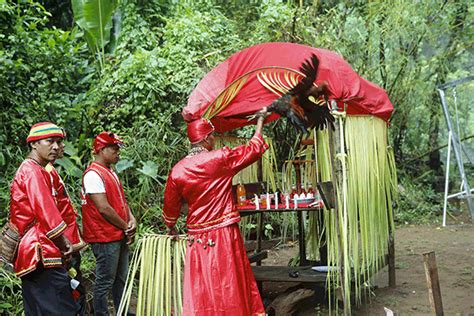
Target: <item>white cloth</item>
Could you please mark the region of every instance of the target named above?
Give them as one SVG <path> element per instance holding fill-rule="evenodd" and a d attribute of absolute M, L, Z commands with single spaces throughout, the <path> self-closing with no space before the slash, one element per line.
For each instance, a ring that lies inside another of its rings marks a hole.
<path fill-rule="evenodd" d="M 105 185 L 102 179 L 96 171 L 90 170 L 84 176 L 83 180 L 84 192 L 87 194 L 89 194 L 106 193 L 105 186 Z"/>
<path fill-rule="evenodd" d="M 106 193 L 105 186 L 105 185 L 102 179 L 99 175 L 98 173 L 93 170 L 89 170 L 84 176 L 83 182 L 84 184 L 84 188 L 85 194 L 89 194 Z M 113 171 L 112 172 L 112 173 L 116 180 L 119 181 L 117 174 Z"/>

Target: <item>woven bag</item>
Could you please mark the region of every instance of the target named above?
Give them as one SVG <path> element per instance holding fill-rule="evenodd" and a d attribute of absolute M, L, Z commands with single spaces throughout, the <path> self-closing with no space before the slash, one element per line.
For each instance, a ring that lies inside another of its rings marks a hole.
<path fill-rule="evenodd" d="M 13 265 L 17 255 L 19 245 L 21 238 L 17 228 L 12 224 L 9 221 L 2 229 L 0 237 L 0 260 L 7 264 Z"/>

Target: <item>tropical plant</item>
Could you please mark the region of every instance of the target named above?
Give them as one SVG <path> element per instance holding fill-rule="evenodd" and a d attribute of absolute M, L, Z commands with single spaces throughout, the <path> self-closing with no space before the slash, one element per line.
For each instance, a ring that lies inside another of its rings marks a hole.
<path fill-rule="evenodd" d="M 118 4 L 118 0 L 72 0 L 72 9 L 74 13 L 75 21 L 84 32 L 84 35 L 91 51 L 95 54 L 102 68 L 104 67 L 105 61 L 105 46 L 111 42 L 111 32 L 113 25 L 112 18 Z M 118 34 L 114 33 L 114 38 L 118 38 Z M 118 26 L 115 30 L 119 30 Z"/>
<path fill-rule="evenodd" d="M 21 281 L 11 272 L 7 270 L 2 266 L 0 268 L 0 315 L 22 315 L 23 311 L 22 295 L 21 290 Z"/>

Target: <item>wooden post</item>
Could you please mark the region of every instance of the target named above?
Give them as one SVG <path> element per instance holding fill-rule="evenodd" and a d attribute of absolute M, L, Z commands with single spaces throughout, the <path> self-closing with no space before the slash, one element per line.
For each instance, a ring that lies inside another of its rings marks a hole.
<path fill-rule="evenodd" d="M 435 252 L 423 253 L 424 264 L 427 282 L 428 287 L 429 299 L 432 311 L 436 316 L 440 316 L 444 315 L 442 300 L 439 281 L 438 277 L 438 273 L 436 261 Z"/>
<path fill-rule="evenodd" d="M 391 288 L 395 288 L 396 286 L 396 282 L 395 261 L 395 250 L 394 233 L 392 229 L 390 229 L 388 245 L 388 262 L 389 282 L 389 287 Z"/>
<path fill-rule="evenodd" d="M 304 224 L 303 211 L 301 210 L 297 210 L 298 227 L 299 235 L 299 243 L 300 261 L 299 266 L 304 266 L 308 264 L 308 260 L 306 258 L 306 248 L 305 239 Z"/>
<path fill-rule="evenodd" d="M 258 216 L 257 223 L 257 240 L 256 251 L 254 252 L 259 253 L 261 250 L 262 237 L 263 229 L 263 211 L 256 216 Z M 263 166 L 262 159 L 264 158 L 262 158 L 258 160 L 257 171 L 257 178 L 258 182 L 263 183 Z M 263 282 L 259 281 L 258 280 L 257 285 L 261 296 L 263 293 Z M 261 267 L 261 261 L 257 261 L 256 265 Z M 260 196 L 257 197 L 260 198 Z"/>
<path fill-rule="evenodd" d="M 339 248 L 339 259 L 341 267 L 339 272 L 340 284 L 344 287 L 345 285 L 343 273 L 345 268 L 344 265 L 342 245 L 339 227 L 339 218 L 340 206 L 338 200 L 338 183 L 340 171 L 340 164 L 336 164 L 334 149 L 339 144 L 339 140 L 334 136 L 335 132 L 330 128 L 328 128 L 330 160 L 331 160 L 331 174 L 332 178 L 334 195 L 335 195 L 334 211 L 336 217 L 337 237 Z M 344 307 L 344 316 L 350 315 L 350 311 L 348 307 L 349 306 L 347 300 L 346 296 L 342 292 L 342 299 Z M 338 127 L 335 123 L 336 130 L 337 132 Z"/>
<path fill-rule="evenodd" d="M 262 245 L 261 247 L 262 241 L 263 222 L 263 211 L 258 214 L 257 215 L 257 237 L 256 248 L 255 253 L 260 253 L 261 251 Z M 261 266 L 261 261 L 257 261 L 256 264 L 257 266 Z"/>

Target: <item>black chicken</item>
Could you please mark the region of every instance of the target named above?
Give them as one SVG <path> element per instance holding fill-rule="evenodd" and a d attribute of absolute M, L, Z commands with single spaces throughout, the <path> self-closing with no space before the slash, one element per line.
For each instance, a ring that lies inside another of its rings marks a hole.
<path fill-rule="evenodd" d="M 312 54 L 312 56 L 303 63 L 300 70 L 305 76 L 295 87 L 273 102 L 267 109 L 270 112 L 275 112 L 281 116 L 287 117 L 291 124 L 299 131 L 306 133 L 308 128 L 312 128 L 323 129 L 329 126 L 334 130 L 334 118 L 331 114 L 327 106 L 316 104 L 315 101 L 322 96 L 327 100 L 327 82 L 322 83 L 316 87 L 313 84 L 317 76 L 319 61 L 316 55 Z M 310 100 L 310 97 L 314 98 L 314 101 Z"/>

